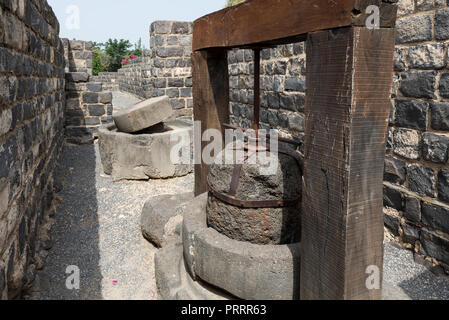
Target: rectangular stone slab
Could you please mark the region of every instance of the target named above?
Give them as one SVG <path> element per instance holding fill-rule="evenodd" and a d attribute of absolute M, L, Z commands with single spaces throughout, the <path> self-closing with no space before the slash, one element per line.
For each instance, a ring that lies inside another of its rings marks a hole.
<path fill-rule="evenodd" d="M 115 114 L 113 116 L 116 126 L 120 132 L 128 133 L 132 133 L 140 131 L 162 122 L 168 119 L 174 114 L 167 95 L 162 97 L 154 98 L 143 101 L 136 104 L 127 109 L 121 110 Z"/>

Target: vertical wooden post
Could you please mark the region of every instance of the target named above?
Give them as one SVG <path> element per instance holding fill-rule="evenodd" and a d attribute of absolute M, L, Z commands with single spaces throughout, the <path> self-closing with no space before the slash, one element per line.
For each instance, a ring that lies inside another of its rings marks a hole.
<path fill-rule="evenodd" d="M 196 143 L 200 141 L 205 130 L 210 129 L 218 129 L 223 133 L 222 137 L 224 138 L 224 129 L 223 124 L 229 123 L 229 82 L 227 53 L 227 49 L 210 49 L 208 50 L 196 51 L 192 53 L 193 93 L 194 115 L 194 121 L 201 121 L 201 132 L 195 132 L 195 156 L 200 157 L 204 148 L 207 143 L 201 142 L 201 146 Z M 195 195 L 197 196 L 207 191 L 207 183 L 208 167 L 201 159 L 201 164 L 195 164 Z M 201 137 L 196 136 L 200 133 Z"/>
<path fill-rule="evenodd" d="M 379 283 L 382 284 L 383 258 L 383 233 L 382 188 L 386 134 L 388 122 L 390 90 L 392 83 L 394 43 L 394 29 L 369 30 L 363 27 L 348 27 L 310 33 L 307 42 L 307 86 L 304 187 L 302 226 L 301 295 L 301 299 L 381 299 L 381 290 L 365 285 L 369 276 L 366 272 L 369 267 L 379 270 Z"/>

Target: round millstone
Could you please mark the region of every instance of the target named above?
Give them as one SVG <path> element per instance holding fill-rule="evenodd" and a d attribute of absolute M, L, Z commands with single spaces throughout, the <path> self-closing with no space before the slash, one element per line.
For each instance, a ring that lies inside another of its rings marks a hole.
<path fill-rule="evenodd" d="M 300 241 L 300 230 L 301 206 L 300 201 L 295 207 L 273 208 L 242 208 L 223 202 L 209 193 L 207 208 L 207 222 L 210 227 L 234 240 L 249 242 L 255 244 L 274 245 L 294 243 Z M 280 153 L 271 157 L 275 170 L 268 175 L 260 170 L 261 166 L 260 161 L 251 160 L 255 155 L 251 156 L 242 166 L 236 198 L 242 200 L 294 200 L 300 198 L 302 180 L 301 173 L 298 163 L 293 157 Z M 218 192 L 227 194 L 229 191 L 235 165 L 212 164 L 210 168 L 209 179 L 210 185 Z"/>
<path fill-rule="evenodd" d="M 121 110 L 113 115 L 113 118 L 117 128 L 120 132 L 129 133 L 134 133 L 146 129 L 169 119 L 173 115 L 173 111 L 167 96 L 161 96 L 163 97 L 154 98 L 143 101 L 136 104 L 127 109 Z"/>

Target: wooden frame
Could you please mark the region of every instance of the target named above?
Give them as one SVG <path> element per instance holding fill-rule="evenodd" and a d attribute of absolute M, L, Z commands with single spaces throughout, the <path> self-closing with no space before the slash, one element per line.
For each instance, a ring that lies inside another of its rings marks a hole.
<path fill-rule="evenodd" d="M 381 299 L 381 289 L 367 286 L 366 281 L 370 275 L 365 272 L 377 268 L 382 276 L 383 258 L 383 239 L 382 186 L 386 135 L 390 105 L 389 101 L 393 75 L 394 31 L 396 7 L 388 0 L 249 0 L 242 4 L 213 13 L 195 21 L 192 53 L 194 116 L 196 121 L 201 121 L 202 131 L 212 128 L 224 130 L 223 124 L 229 122 L 229 94 L 227 50 L 234 48 L 259 48 L 307 39 L 307 84 L 305 118 L 306 124 L 303 188 L 302 245 L 300 299 Z M 198 195 L 207 191 L 208 166 L 203 163 L 195 166 L 195 193 Z M 366 8 L 375 4 L 380 10 L 380 26 L 375 30 L 364 26 L 367 19 Z M 204 146 L 196 146 L 196 153 L 202 152 Z"/>

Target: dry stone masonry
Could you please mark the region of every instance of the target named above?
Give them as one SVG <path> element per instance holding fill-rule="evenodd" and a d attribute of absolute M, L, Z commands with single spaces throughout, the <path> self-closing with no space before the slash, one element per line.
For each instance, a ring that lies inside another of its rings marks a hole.
<path fill-rule="evenodd" d="M 392 92 L 390 126 L 388 134 L 384 189 L 385 221 L 387 227 L 408 247 L 425 256 L 438 260 L 449 270 L 449 161 L 449 67 L 448 63 L 449 19 L 449 8 L 445 0 L 400 0 L 399 5 L 399 17 L 397 23 L 397 30 L 394 83 Z M 262 128 L 276 128 L 283 135 L 302 141 L 304 137 L 304 117 L 306 61 L 303 42 L 262 51 L 261 76 L 261 116 Z M 229 55 L 231 117 L 233 124 L 250 128 L 252 123 L 253 87 L 252 75 L 254 71 L 252 51 L 248 50 L 234 50 Z"/>
<path fill-rule="evenodd" d="M 390 119 L 389 138 L 387 149 L 388 154 L 385 163 L 384 201 L 387 208 L 385 222 L 388 227 L 394 234 L 399 236 L 402 242 L 420 254 L 437 259 L 448 267 L 449 263 L 449 198 L 448 194 L 449 144 L 449 94 L 449 84 L 446 80 L 449 76 L 448 53 L 449 29 L 449 8 L 446 1 L 439 0 L 425 1 L 419 0 L 415 1 L 406 1 L 399 2 L 399 15 L 397 26 L 394 85 L 392 91 L 392 106 Z"/>
<path fill-rule="evenodd" d="M 45 0 L 9 0 L 0 2 L 0 298 L 14 298 L 19 296 L 22 289 L 27 287 L 33 280 L 37 263 L 37 254 L 41 249 L 41 227 L 45 224 L 54 193 L 53 171 L 61 149 L 63 138 L 64 112 L 64 48 L 59 36 L 59 24 L 51 8 Z"/>
<path fill-rule="evenodd" d="M 193 112 L 191 66 L 191 61 L 190 59 L 193 27 L 192 22 L 168 21 L 157 21 L 151 24 L 150 31 L 151 50 L 145 51 L 143 56 L 131 61 L 116 73 L 100 73 L 98 76 L 94 77 L 94 81 L 102 82 L 105 88 L 109 90 L 115 90 L 117 81 L 121 91 L 130 93 L 144 99 L 163 96 L 168 96 L 176 117 L 185 116 L 191 116 Z"/>
<path fill-rule="evenodd" d="M 142 143 L 140 135 L 126 135 L 114 131 L 111 91 L 121 90 L 146 99 L 167 96 L 175 117 L 192 116 L 192 83 L 191 70 L 192 22 L 156 21 L 150 27 L 151 50 L 116 73 L 103 73 L 92 77 L 92 42 L 59 39 L 59 24 L 51 8 L 45 0 L 0 0 L 0 299 L 19 297 L 34 279 L 35 271 L 42 264 L 38 254 L 46 247 L 48 220 L 53 198 L 59 187 L 53 173 L 65 137 L 69 143 L 91 143 L 99 130 L 103 130 L 103 134 L 123 142 L 117 154 L 136 154 L 137 167 L 148 155 L 148 144 L 164 144 L 168 146 L 169 131 L 186 131 L 192 136 L 192 124 L 168 121 L 161 127 L 145 134 L 148 142 Z M 394 84 L 392 90 L 390 125 L 387 136 L 384 183 L 385 225 L 407 247 L 449 269 L 449 3 L 445 0 L 400 0 L 397 30 Z M 250 243 L 245 247 L 235 247 L 235 241 L 209 230 L 206 219 L 207 195 L 191 201 L 192 193 L 181 196 L 183 202 L 191 200 L 174 213 L 156 217 L 163 229 L 152 228 L 143 230 L 147 237 L 161 247 L 174 235 L 185 237 L 183 244 L 190 244 L 193 251 L 175 242 L 175 256 L 157 255 L 159 279 L 185 264 L 193 277 L 200 276 L 242 298 L 254 297 L 267 298 L 265 290 L 251 286 L 256 280 L 244 285 L 237 279 L 216 278 L 210 277 L 220 267 L 253 277 L 260 266 L 259 260 L 276 259 L 271 247 Z M 296 43 L 261 51 L 261 128 L 276 128 L 281 135 L 303 142 L 305 126 L 304 112 L 306 85 L 306 57 L 304 43 Z M 231 123 L 249 129 L 252 125 L 254 57 L 251 50 L 234 50 L 229 53 Z M 282 270 L 272 270 L 277 265 L 262 263 L 266 275 L 275 274 L 274 278 L 266 282 L 275 287 L 276 298 L 291 298 L 298 290 L 294 286 L 295 271 L 293 264 Z M 169 168 L 166 172 L 121 172 L 115 178 L 163 178 L 187 174 L 193 169 L 187 165 Z M 299 260 L 299 247 L 284 245 L 281 258 Z M 113 171 L 114 158 L 103 151 L 105 170 Z M 148 205 L 143 220 L 159 209 L 155 202 Z M 228 265 L 216 265 L 216 254 L 226 254 Z M 248 252 L 254 253 L 242 268 L 236 262 Z M 176 297 L 184 292 L 168 292 L 164 295 Z M 159 164 L 166 162 L 165 158 L 148 161 Z M 194 261 L 188 252 L 198 252 Z M 279 296 L 285 287 L 289 296 Z M 176 206 L 166 198 L 168 208 Z M 136 168 L 136 162 L 126 164 Z M 196 288 L 204 294 L 206 289 Z"/>
<path fill-rule="evenodd" d="M 108 91 L 103 91 L 103 82 L 90 82 L 92 75 L 92 43 L 90 42 L 63 39 L 64 43 L 66 64 L 65 75 L 66 81 L 65 132 L 68 142 L 80 144 L 93 142 L 95 134 L 96 134 L 100 125 L 111 123 L 113 110 L 112 103 L 112 93 Z"/>

